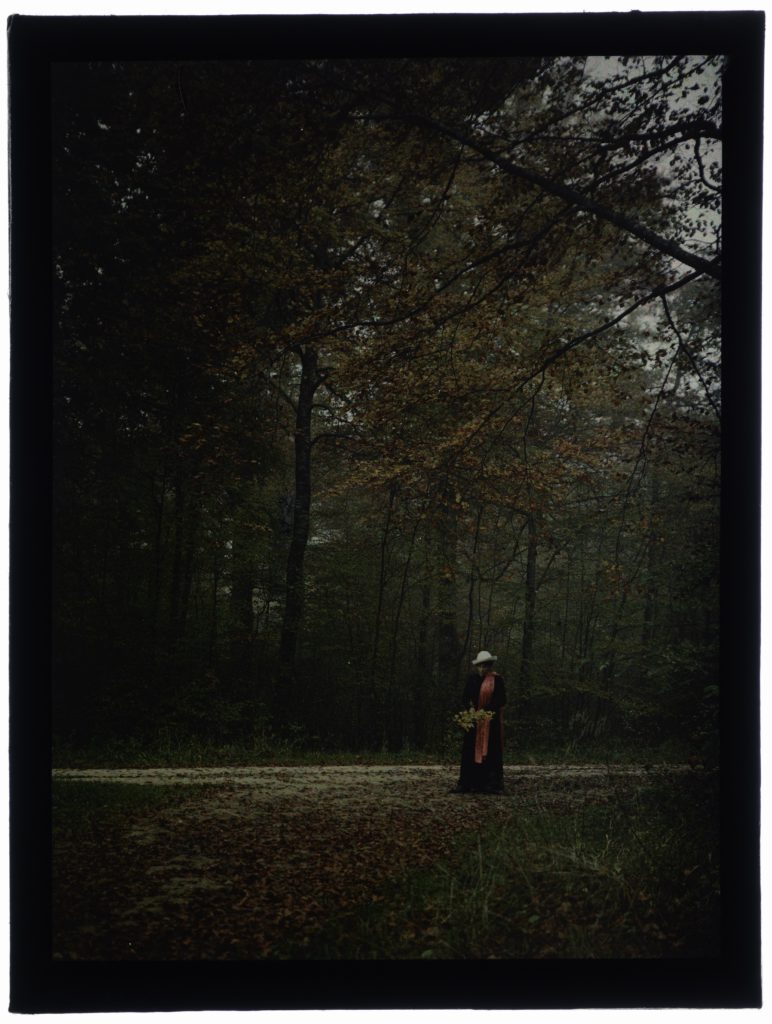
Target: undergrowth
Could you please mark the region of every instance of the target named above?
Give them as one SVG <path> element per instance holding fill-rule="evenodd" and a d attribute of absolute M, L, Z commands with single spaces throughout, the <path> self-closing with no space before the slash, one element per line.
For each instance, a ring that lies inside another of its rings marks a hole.
<path fill-rule="evenodd" d="M 503 826 L 471 831 L 441 863 L 402 879 L 368 905 L 327 924 L 316 936 L 286 945 L 283 955 L 289 958 L 402 959 L 449 959 L 710 957 L 718 955 L 719 895 L 717 780 L 713 774 L 697 774 L 640 789 L 620 782 L 606 795 L 556 807 L 515 808 Z"/>
<path fill-rule="evenodd" d="M 291 929 L 270 954 L 283 959 L 418 959 L 650 958 L 707 957 L 718 955 L 719 887 L 718 838 L 718 773 L 690 772 L 663 778 L 613 775 L 591 788 L 582 780 L 560 779 L 519 792 L 514 778 L 503 797 L 447 796 L 469 809 L 469 827 L 430 868 L 410 871 L 389 883 L 374 887 L 365 902 L 354 902 L 305 931 Z M 62 850 L 92 848 L 121 831 L 129 820 L 194 801 L 212 785 L 150 785 L 54 781 L 54 835 Z M 480 801 L 495 800 L 504 813 L 494 820 L 480 812 Z M 60 914 L 69 913 L 63 892 Z"/>
<path fill-rule="evenodd" d="M 220 743 L 169 737 L 151 744 L 128 740 L 74 747 L 64 743 L 54 744 L 51 761 L 55 768 L 95 768 L 206 767 L 281 765 L 364 765 L 455 764 L 460 758 L 461 741 L 454 735 L 453 740 L 434 750 L 404 749 L 400 751 L 381 750 L 307 749 L 288 741 Z M 594 745 L 567 749 L 563 746 L 521 746 L 506 751 L 504 764 L 642 764 L 685 763 L 689 752 L 675 743 L 665 743 L 655 747 L 607 746 Z"/>
<path fill-rule="evenodd" d="M 187 802 L 197 794 L 215 787 L 205 783 L 201 784 L 174 785 L 154 784 L 150 785 L 116 782 L 89 782 L 55 780 L 52 789 L 52 822 L 55 834 L 62 829 L 75 830 L 97 825 L 101 828 L 125 824 L 127 816 L 180 805 Z"/>

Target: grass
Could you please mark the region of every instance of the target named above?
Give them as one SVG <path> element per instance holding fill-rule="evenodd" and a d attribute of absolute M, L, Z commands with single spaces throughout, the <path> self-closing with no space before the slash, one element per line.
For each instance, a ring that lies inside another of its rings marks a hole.
<path fill-rule="evenodd" d="M 441 863 L 403 879 L 375 903 L 329 923 L 311 942 L 289 943 L 283 953 L 289 958 L 403 959 L 625 958 L 714 956 L 718 954 L 719 892 L 718 831 L 715 819 L 717 779 L 699 774 L 642 789 L 620 787 L 598 802 L 582 801 L 578 806 L 518 808 L 503 826 L 469 834 Z"/>
<path fill-rule="evenodd" d="M 53 747 L 53 765 L 58 768 L 120 768 L 288 765 L 371 765 L 442 764 L 455 763 L 460 755 L 460 741 L 454 733 L 438 750 L 405 749 L 398 752 L 383 750 L 355 751 L 350 750 L 304 749 L 297 744 L 272 738 L 258 738 L 251 742 L 220 743 L 168 736 L 151 743 L 126 740 L 77 747 L 61 743 Z M 590 746 L 568 749 L 563 745 L 509 746 L 506 761 L 513 764 L 633 764 L 684 763 L 690 750 L 671 741 L 655 747 L 626 745 Z"/>
<path fill-rule="evenodd" d="M 279 765 L 322 765 L 361 764 L 374 765 L 391 764 L 395 765 L 444 763 L 443 757 L 433 752 L 406 749 L 398 752 L 379 750 L 367 751 L 302 749 L 290 743 L 275 742 L 271 743 L 214 743 L 184 740 L 148 744 L 125 741 L 104 745 L 95 744 L 84 747 L 74 747 L 64 744 L 54 745 L 53 766 L 57 768 L 133 768 L 170 767 L 174 768 Z"/>
<path fill-rule="evenodd" d="M 52 822 L 55 834 L 64 829 L 75 831 L 93 826 L 108 827 L 125 824 L 127 816 L 180 805 L 190 800 L 194 793 L 213 787 L 202 784 L 181 786 L 156 784 L 152 785 L 103 782 L 98 783 L 56 780 L 52 787 Z"/>
<path fill-rule="evenodd" d="M 495 825 L 479 827 L 474 797 L 447 797 L 453 801 L 469 801 L 470 827 L 431 868 L 412 871 L 324 921 L 319 931 L 306 935 L 289 933 L 272 955 L 290 959 L 475 959 L 704 957 L 717 955 L 719 900 L 718 826 L 718 774 L 695 771 L 668 778 L 619 776 L 588 788 L 585 783 L 564 779 L 519 795 L 516 788 L 500 800 L 504 814 Z M 131 819 L 193 801 L 209 785 L 145 785 L 59 781 L 54 783 L 54 830 L 67 847 L 100 849 L 100 838 L 115 834 Z"/>

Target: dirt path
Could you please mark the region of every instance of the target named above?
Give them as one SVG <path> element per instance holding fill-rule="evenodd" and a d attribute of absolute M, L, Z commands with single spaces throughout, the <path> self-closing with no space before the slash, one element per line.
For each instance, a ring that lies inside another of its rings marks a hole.
<path fill-rule="evenodd" d="M 458 769 L 448 766 L 261 767 L 54 770 L 54 780 L 180 786 L 182 799 L 156 809 L 128 814 L 117 824 L 95 822 L 89 835 L 74 829 L 59 833 L 55 851 L 55 956 L 64 959 L 252 959 L 280 954 L 289 934 L 295 942 L 313 934 L 331 918 L 355 912 L 378 900 L 391 881 L 441 860 L 459 833 L 505 822 L 524 805 L 535 803 L 545 808 L 577 800 L 604 800 L 617 786 L 684 770 L 681 766 L 633 767 L 577 766 L 507 766 L 504 796 L 449 795 Z"/>
<path fill-rule="evenodd" d="M 219 784 L 256 786 L 269 785 L 276 791 L 285 791 L 312 783 L 327 787 L 348 789 L 351 785 L 364 785 L 368 787 L 382 783 L 401 782 L 435 782 L 441 778 L 452 783 L 457 773 L 456 766 L 437 765 L 345 765 L 341 766 L 300 766 L 210 767 L 187 768 L 53 769 L 53 779 L 171 785 L 200 784 Z M 513 765 L 506 768 L 507 781 L 512 785 L 523 779 L 596 779 L 605 777 L 644 776 L 676 773 L 691 770 L 686 765 L 623 766 L 587 765 Z"/>

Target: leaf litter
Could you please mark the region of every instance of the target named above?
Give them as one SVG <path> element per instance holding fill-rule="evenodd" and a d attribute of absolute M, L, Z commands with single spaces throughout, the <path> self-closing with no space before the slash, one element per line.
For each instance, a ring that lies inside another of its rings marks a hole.
<path fill-rule="evenodd" d="M 184 797 L 167 806 L 132 811 L 110 824 L 97 819 L 90 828 L 58 826 L 54 850 L 54 957 L 67 960 L 252 959 L 280 957 L 310 941 L 330 920 L 381 900 L 388 886 L 412 871 L 433 866 L 447 856 L 458 836 L 508 821 L 524 805 L 554 806 L 580 799 L 606 800 L 617 778 L 636 780 L 680 767 L 530 766 L 508 768 L 504 796 L 450 795 L 457 769 L 449 766 L 267 766 L 243 768 L 54 770 L 55 781 L 128 783 L 179 788 Z"/>

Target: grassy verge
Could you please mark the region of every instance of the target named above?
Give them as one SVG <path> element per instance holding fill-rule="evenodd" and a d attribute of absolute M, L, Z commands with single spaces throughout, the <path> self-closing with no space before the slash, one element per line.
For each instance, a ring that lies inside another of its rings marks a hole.
<path fill-rule="evenodd" d="M 63 830 L 75 831 L 97 825 L 101 828 L 123 826 L 129 816 L 180 805 L 189 801 L 195 794 L 212 787 L 205 784 L 180 786 L 156 784 L 152 785 L 103 782 L 99 783 L 55 780 L 52 787 L 52 822 L 55 836 Z"/>
<path fill-rule="evenodd" d="M 116 744 L 105 747 L 73 748 L 64 746 L 54 747 L 52 764 L 57 768 L 91 768 L 210 767 L 280 765 L 368 765 L 391 764 L 396 765 L 444 763 L 444 759 L 436 753 L 412 750 L 398 752 L 380 751 L 368 751 L 364 752 L 296 749 L 289 745 L 213 744 L 180 742 L 182 743 L 146 746 L 130 743 Z"/>
<path fill-rule="evenodd" d="M 270 955 L 291 959 L 348 959 L 623 958 L 712 956 L 717 953 L 719 898 L 718 829 L 718 775 L 713 772 L 688 772 L 661 778 L 651 774 L 592 777 L 594 781 L 551 773 L 547 779 L 509 777 L 505 797 L 448 796 L 448 815 L 468 814 L 468 827 L 429 868 L 408 872 L 360 897 L 346 898 L 336 876 L 330 878 L 330 900 L 321 899 L 318 915 L 309 909 L 297 927 L 279 928 L 277 943 L 271 938 Z M 265 905 L 259 902 L 260 859 L 269 850 L 243 820 L 224 817 L 194 828 L 202 790 L 220 791 L 223 787 L 67 782 L 54 782 L 54 833 L 59 852 L 57 913 L 63 929 L 62 948 L 92 951 L 86 932 L 108 927 L 119 907 L 133 912 L 148 899 L 159 899 L 157 870 L 177 861 L 196 884 L 206 880 L 207 869 L 196 868 L 196 855 L 217 862 L 239 897 L 207 896 L 192 918 L 172 907 L 192 947 L 206 949 L 209 910 L 226 936 L 240 934 L 249 949 L 252 935 L 262 927 Z M 175 840 L 177 815 L 163 812 L 188 804 L 176 845 L 162 846 L 143 863 L 144 848 L 135 846 L 129 864 L 121 837 L 128 825 L 166 816 L 167 839 Z M 302 820 L 290 843 L 283 839 L 277 849 L 298 867 L 283 880 L 303 906 L 308 871 L 321 863 L 306 860 L 328 850 L 303 832 Z M 388 820 L 383 821 L 383 845 L 372 837 L 359 848 L 356 825 L 344 833 L 358 859 L 355 870 L 367 878 L 395 839 Z M 141 937 L 148 923 L 143 913 L 132 924 L 116 923 Z M 254 919 L 237 917 L 252 892 L 257 900 Z"/>
<path fill-rule="evenodd" d="M 713 775 L 696 774 L 643 789 L 621 786 L 605 796 L 565 806 L 516 808 L 504 825 L 478 832 L 473 828 L 443 862 L 405 878 L 365 906 L 329 922 L 315 937 L 287 943 L 282 955 L 291 958 L 402 959 L 495 958 L 623 958 L 712 956 L 718 953 L 719 895 L 717 780 Z"/>
<path fill-rule="evenodd" d="M 455 764 L 460 756 L 460 741 L 454 737 L 455 742 L 446 744 L 441 750 L 365 751 L 302 749 L 289 744 L 273 743 L 216 744 L 199 741 L 170 741 L 146 745 L 130 741 L 76 748 L 65 745 L 54 746 L 53 763 L 56 768 L 89 768 L 210 767 L 277 765 L 368 765 Z M 507 750 L 506 762 L 510 764 L 606 764 L 610 765 L 684 763 L 688 757 L 683 748 L 670 744 L 650 748 L 614 747 L 588 747 L 572 749 L 523 746 Z"/>

